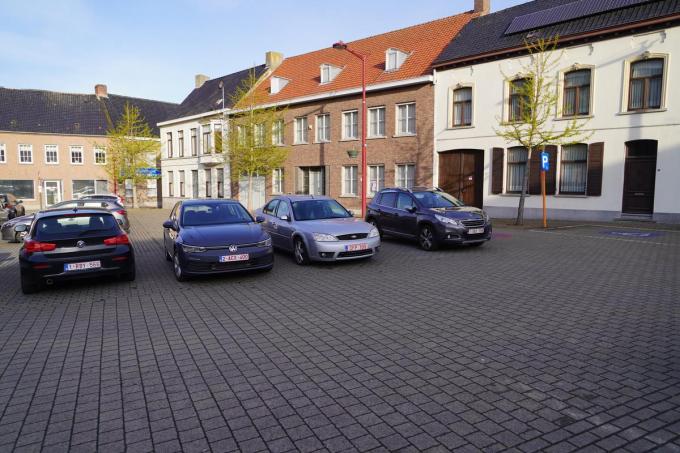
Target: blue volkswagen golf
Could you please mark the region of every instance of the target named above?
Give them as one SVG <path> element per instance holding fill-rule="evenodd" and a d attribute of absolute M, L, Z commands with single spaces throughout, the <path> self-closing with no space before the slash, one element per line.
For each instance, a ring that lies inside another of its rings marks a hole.
<path fill-rule="evenodd" d="M 202 274 L 213 274 L 252 270 L 270 270 L 273 266 L 274 257 L 271 238 L 261 227 L 262 218 L 255 220 L 239 202 L 231 200 L 185 200 L 177 203 L 171 211 L 170 218 L 163 223 L 164 233 L 164 248 L 166 259 L 172 262 L 175 276 L 178 281 L 182 281 L 191 276 Z"/>

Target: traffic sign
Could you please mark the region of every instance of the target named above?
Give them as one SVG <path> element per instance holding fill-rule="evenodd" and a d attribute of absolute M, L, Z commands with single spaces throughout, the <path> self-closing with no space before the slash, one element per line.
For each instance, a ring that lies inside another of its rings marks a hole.
<path fill-rule="evenodd" d="M 153 177 L 157 177 L 161 176 L 161 173 L 159 169 L 151 167 L 147 167 L 149 168 L 140 168 L 136 171 L 139 175 Z"/>
<path fill-rule="evenodd" d="M 545 152 L 541 152 L 540 156 L 541 160 L 541 170 L 544 171 L 549 171 L 550 168 L 549 155 L 548 153 L 544 151 Z"/>

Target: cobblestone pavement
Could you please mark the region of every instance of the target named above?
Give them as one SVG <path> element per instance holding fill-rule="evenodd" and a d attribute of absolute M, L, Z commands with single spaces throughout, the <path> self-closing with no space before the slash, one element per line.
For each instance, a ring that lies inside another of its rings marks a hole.
<path fill-rule="evenodd" d="M 0 451 L 257 451 L 555 451 L 680 451 L 680 232 L 669 230 L 646 235 L 622 225 L 585 226 L 546 231 L 499 228 L 493 241 L 480 248 L 421 252 L 413 244 L 387 240 L 379 257 L 365 262 L 297 267 L 287 255 L 277 255 L 273 272 L 202 279 L 177 284 L 160 247 L 161 210 L 132 212 L 132 235 L 137 252 L 138 276 L 136 283 L 105 281 L 62 285 L 26 298 L 19 291 L 16 244 L 0 244 Z"/>

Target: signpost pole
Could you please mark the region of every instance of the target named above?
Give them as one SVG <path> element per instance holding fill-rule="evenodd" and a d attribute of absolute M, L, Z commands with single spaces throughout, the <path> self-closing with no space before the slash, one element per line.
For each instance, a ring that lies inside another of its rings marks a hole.
<path fill-rule="evenodd" d="M 542 200 L 542 206 L 543 210 L 542 214 L 543 228 L 547 228 L 547 218 L 546 195 L 546 173 L 550 168 L 550 161 L 549 154 L 545 152 L 545 148 L 544 146 L 540 155 L 541 165 L 540 177 Z"/>

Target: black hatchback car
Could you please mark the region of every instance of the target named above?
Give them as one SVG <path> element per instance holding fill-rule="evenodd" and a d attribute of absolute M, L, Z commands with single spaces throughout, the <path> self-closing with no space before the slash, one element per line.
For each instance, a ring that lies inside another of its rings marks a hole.
<path fill-rule="evenodd" d="M 135 264 L 133 248 L 126 233 L 122 230 L 114 217 L 107 209 L 88 209 L 50 210 L 37 213 L 33 222 L 29 227 L 23 224 L 14 227 L 18 230 L 27 230 L 19 256 L 22 292 L 33 293 L 58 280 L 65 280 L 98 277 L 105 275 L 114 275 L 128 281 L 135 280 Z"/>
<path fill-rule="evenodd" d="M 166 259 L 172 262 L 176 279 L 180 282 L 193 275 L 224 273 L 249 270 L 270 270 L 273 266 L 274 258 L 271 237 L 263 229 L 261 225 L 263 218 L 254 219 L 250 214 L 237 200 L 197 200 L 178 201 L 171 212 L 170 218 L 163 223 L 164 233 L 164 247 Z"/>
<path fill-rule="evenodd" d="M 381 234 L 417 239 L 422 249 L 429 251 L 434 250 L 444 244 L 461 244 L 479 246 L 491 239 L 492 227 L 490 219 L 484 211 L 475 207 L 466 206 L 461 201 L 439 189 L 412 189 L 390 188 L 379 191 L 368 206 L 366 220 L 376 226 Z"/>

